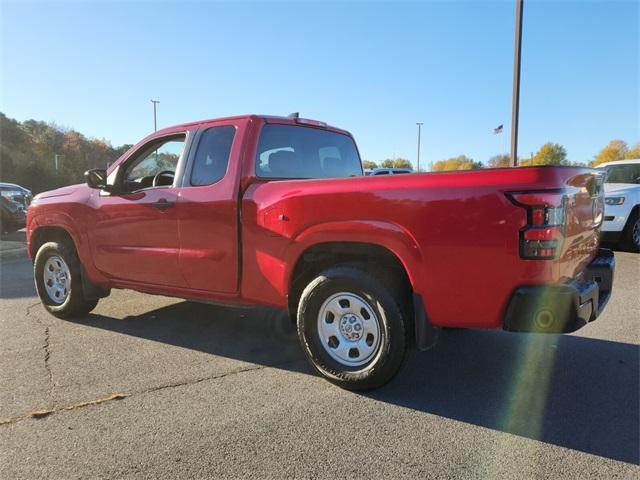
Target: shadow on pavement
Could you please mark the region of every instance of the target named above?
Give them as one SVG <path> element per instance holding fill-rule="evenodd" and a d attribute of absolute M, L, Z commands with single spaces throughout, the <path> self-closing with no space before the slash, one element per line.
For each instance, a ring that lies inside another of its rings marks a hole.
<path fill-rule="evenodd" d="M 372 398 L 410 408 L 584 452 L 636 464 L 640 461 L 640 413 L 639 346 L 574 336 L 519 334 L 496 331 L 467 330 L 446 335 L 434 349 L 417 355 L 397 381 L 385 388 L 370 394 Z"/>
<path fill-rule="evenodd" d="M 625 462 L 639 463 L 640 394 L 639 347 L 635 345 L 571 336 L 511 334 L 497 331 L 464 330 L 445 334 L 434 349 L 413 356 L 397 379 L 382 389 L 367 393 L 368 397 L 384 402 Z M 249 362 L 310 373 L 295 337 L 295 330 L 284 312 L 265 309 L 242 310 L 187 302 L 183 302 L 122 320 L 92 314 L 81 323 L 94 327 Z"/>
<path fill-rule="evenodd" d="M 120 319 L 93 314 L 77 323 L 168 344 L 257 364 L 278 366 L 283 363 L 287 363 L 286 369 L 305 367 L 303 354 L 298 344 L 295 329 L 284 311 L 265 308 L 250 309 L 216 306 L 194 302 L 184 301 L 136 316 L 130 316 Z M 289 367 L 289 363 L 298 363 L 298 367 Z"/>
<path fill-rule="evenodd" d="M 4 259 L 0 260 L 0 299 L 12 299 L 32 297 L 36 297 L 35 287 L 33 279 L 33 267 L 29 258 L 23 257 L 12 259 Z"/>
<path fill-rule="evenodd" d="M 608 242 L 601 242 L 601 247 L 607 248 L 612 250 L 615 252 L 638 253 L 633 251 L 629 248 L 625 248 L 621 245 L 619 244 L 615 244 Z"/>
<path fill-rule="evenodd" d="M 23 229 L 18 231 L 10 233 L 0 233 L 0 241 L 5 241 L 26 243 L 26 231 L 27 230 Z"/>

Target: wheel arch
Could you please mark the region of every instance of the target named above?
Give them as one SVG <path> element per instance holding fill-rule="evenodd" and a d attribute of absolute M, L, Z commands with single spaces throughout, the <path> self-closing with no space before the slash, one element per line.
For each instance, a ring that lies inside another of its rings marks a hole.
<path fill-rule="evenodd" d="M 44 226 L 37 226 L 30 235 L 30 239 L 28 249 L 29 256 L 34 260 L 38 251 L 42 245 L 50 241 L 61 241 L 70 242 L 77 251 L 77 244 L 72 233 L 67 228 L 60 226 L 46 225 Z"/>
<path fill-rule="evenodd" d="M 640 215 L 640 204 L 636 204 L 630 211 L 625 224 L 625 229 L 630 224 L 631 218 L 635 215 Z"/>
<path fill-rule="evenodd" d="M 397 269 L 405 276 L 406 280 L 413 291 L 421 291 L 423 264 L 422 254 L 417 242 L 410 232 L 396 224 L 377 221 L 341 221 L 316 224 L 293 236 L 295 251 L 286 273 L 289 306 L 296 304 L 301 292 L 300 283 L 304 283 L 304 273 L 317 273 L 331 264 L 374 260 L 378 265 L 382 264 Z"/>
<path fill-rule="evenodd" d="M 299 255 L 290 275 L 288 302 L 289 308 L 293 315 L 296 311 L 299 299 L 302 292 L 308 283 L 320 272 L 331 266 L 348 263 L 366 263 L 374 261 L 376 269 L 391 269 L 398 273 L 402 281 L 413 291 L 413 284 L 405 266 L 400 258 L 393 252 L 387 248 L 376 243 L 345 241 L 329 241 L 314 244 L 308 247 Z"/>
<path fill-rule="evenodd" d="M 109 287 L 100 286 L 92 282 L 81 256 L 81 252 L 78 243 L 78 237 L 71 229 L 58 225 L 35 226 L 29 237 L 28 253 L 30 257 L 34 262 L 39 249 L 46 243 L 52 241 L 69 243 L 73 248 L 80 262 L 80 272 L 84 293 L 87 298 L 102 298 L 108 296 L 110 292 Z"/>

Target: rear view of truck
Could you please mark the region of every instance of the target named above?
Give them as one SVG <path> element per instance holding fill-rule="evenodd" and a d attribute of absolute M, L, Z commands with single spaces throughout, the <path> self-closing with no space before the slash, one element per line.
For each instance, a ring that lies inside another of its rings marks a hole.
<path fill-rule="evenodd" d="M 504 329 L 512 331 L 551 332 L 562 333 L 574 331 L 597 317 L 610 298 L 615 260 L 611 251 L 599 248 L 598 237 L 604 217 L 603 175 L 591 171 L 569 176 L 563 189 L 551 190 L 508 192 L 507 196 L 514 204 L 526 212 L 526 224 L 519 229 L 519 255 L 522 260 L 540 263 L 550 262 L 554 271 L 550 273 L 558 282 L 550 285 L 521 285 L 514 291 L 505 314 Z"/>

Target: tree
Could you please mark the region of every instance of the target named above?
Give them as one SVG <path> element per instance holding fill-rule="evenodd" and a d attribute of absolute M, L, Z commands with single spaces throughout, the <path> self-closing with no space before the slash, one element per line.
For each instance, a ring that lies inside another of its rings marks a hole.
<path fill-rule="evenodd" d="M 432 171 L 468 170 L 482 168 L 482 164 L 480 162 L 476 162 L 472 159 L 464 155 L 459 155 L 459 156 L 447 159 L 438 161 L 433 164 Z"/>
<path fill-rule="evenodd" d="M 386 159 L 382 161 L 380 165 L 384 168 L 393 168 L 394 164 L 393 166 L 394 163 L 393 159 Z"/>
<path fill-rule="evenodd" d="M 400 158 L 396 158 L 394 161 L 394 168 L 404 168 L 413 170 L 413 167 L 410 161 L 406 159 Z"/>
<path fill-rule="evenodd" d="M 373 169 L 378 168 L 378 166 L 375 162 L 368 160 L 363 160 L 363 168 L 366 169 Z"/>
<path fill-rule="evenodd" d="M 400 157 L 398 157 L 394 159 L 386 159 L 381 162 L 381 167 L 386 168 L 403 168 L 414 169 L 410 161 Z"/>
<path fill-rule="evenodd" d="M 132 146 L 133 148 L 133 144 L 124 144 L 120 146 L 113 149 L 118 158 L 128 151 Z"/>
<path fill-rule="evenodd" d="M 629 149 L 626 153 L 624 157 L 626 159 L 640 159 L 640 143 L 637 143 L 636 145 Z"/>
<path fill-rule="evenodd" d="M 512 166 L 510 154 L 503 153 L 505 154 L 500 154 L 492 156 L 488 161 L 488 168 L 503 168 Z"/>
<path fill-rule="evenodd" d="M 566 149 L 562 145 L 555 143 L 547 142 L 535 154 L 532 159 L 520 161 L 519 164 L 523 166 L 550 165 L 568 165 Z"/>
<path fill-rule="evenodd" d="M 32 189 L 34 193 L 59 187 L 67 184 L 83 182 L 83 172 L 90 168 L 103 168 L 116 159 L 126 150 L 127 146 L 114 149 L 108 141 L 88 138 L 72 129 L 63 128 L 55 124 L 31 120 L 19 122 L 0 113 L 0 172 L 2 181 L 16 183 Z M 59 156 L 58 168 L 55 167 L 55 155 Z"/>
<path fill-rule="evenodd" d="M 605 162 L 620 160 L 624 159 L 629 150 L 626 142 L 619 139 L 615 139 L 611 141 L 599 152 L 591 163 L 591 166 L 595 166 Z"/>

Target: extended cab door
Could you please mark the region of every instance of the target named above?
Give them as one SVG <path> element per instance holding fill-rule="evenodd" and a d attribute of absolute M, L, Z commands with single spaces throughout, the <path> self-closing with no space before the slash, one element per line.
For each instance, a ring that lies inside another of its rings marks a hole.
<path fill-rule="evenodd" d="M 181 245 L 180 256 L 180 267 L 189 288 L 202 291 L 230 294 L 238 292 L 239 250 L 238 221 L 238 200 L 240 159 L 245 122 L 227 123 L 210 123 L 201 127 L 195 136 L 183 177 L 178 208 Z"/>
<path fill-rule="evenodd" d="M 185 131 L 157 137 L 144 144 L 125 160 L 113 174 L 114 193 L 95 191 L 92 200 L 94 223 L 89 230 L 89 239 L 92 246 L 95 266 L 107 276 L 128 282 L 166 286 L 185 287 L 185 282 L 179 267 L 179 241 L 177 207 L 179 191 L 174 185 L 176 173 L 185 147 L 187 136 Z"/>

